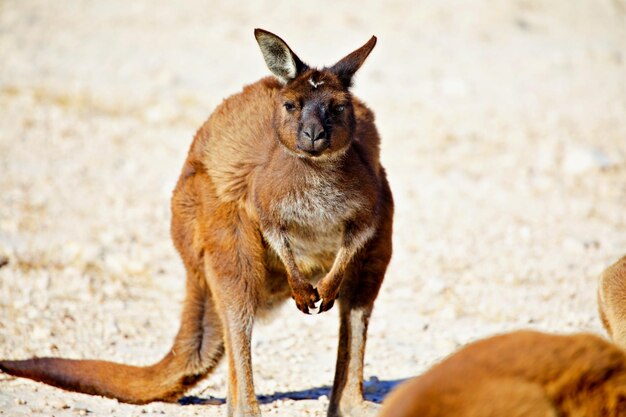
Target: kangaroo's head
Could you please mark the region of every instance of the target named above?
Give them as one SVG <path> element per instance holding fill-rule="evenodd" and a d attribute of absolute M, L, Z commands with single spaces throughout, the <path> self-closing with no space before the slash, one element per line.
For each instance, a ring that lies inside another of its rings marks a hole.
<path fill-rule="evenodd" d="M 355 118 L 352 99 L 349 89 L 354 75 L 376 44 L 376 37 L 372 37 L 365 45 L 346 56 L 332 66 L 319 69 L 312 68 L 302 62 L 281 38 L 267 31 L 256 29 L 255 35 L 269 70 L 282 82 L 283 86 L 278 96 L 274 121 L 279 140 L 287 149 L 301 157 L 316 158 L 342 154 L 352 142 L 355 126 Z"/>

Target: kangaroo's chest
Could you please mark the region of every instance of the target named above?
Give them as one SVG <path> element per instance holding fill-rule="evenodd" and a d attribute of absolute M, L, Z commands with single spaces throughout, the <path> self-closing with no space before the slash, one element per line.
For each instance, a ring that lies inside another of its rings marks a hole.
<path fill-rule="evenodd" d="M 331 182 L 320 182 L 316 184 L 291 190 L 282 198 L 276 201 L 275 209 L 281 224 L 291 225 L 296 227 L 317 229 L 321 231 L 331 229 L 335 226 L 342 224 L 352 215 L 359 205 L 358 199 L 350 193 Z"/>

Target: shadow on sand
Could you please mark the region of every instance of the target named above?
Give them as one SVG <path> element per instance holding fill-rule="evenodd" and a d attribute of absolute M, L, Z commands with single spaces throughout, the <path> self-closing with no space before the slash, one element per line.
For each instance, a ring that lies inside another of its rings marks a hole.
<path fill-rule="evenodd" d="M 322 396 L 330 396 L 331 389 L 330 385 L 297 391 L 279 392 L 269 395 L 261 395 L 257 397 L 261 404 L 268 404 L 276 401 L 285 400 L 315 400 Z M 381 403 L 385 396 L 397 385 L 407 379 L 385 380 L 380 380 L 375 377 L 373 377 L 364 382 L 364 395 L 367 400 L 377 403 Z M 179 400 L 180 405 L 193 405 L 204 404 L 219 405 L 225 403 L 225 398 L 208 397 L 186 396 Z"/>

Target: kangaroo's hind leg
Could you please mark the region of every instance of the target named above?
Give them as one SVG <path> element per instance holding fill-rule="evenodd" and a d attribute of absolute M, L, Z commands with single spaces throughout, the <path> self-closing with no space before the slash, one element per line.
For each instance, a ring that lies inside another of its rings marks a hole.
<path fill-rule="evenodd" d="M 344 277 L 339 294 L 340 325 L 338 349 L 335 375 L 328 413 L 328 417 L 373 416 L 377 413 L 379 407 L 375 404 L 364 400 L 363 393 L 363 369 L 365 348 L 369 320 L 373 306 L 384 277 L 391 255 L 391 208 L 387 217 L 383 216 L 383 223 L 375 239 L 368 244 L 353 260 Z"/>
<path fill-rule="evenodd" d="M 213 232 L 211 237 L 207 238 L 207 246 L 204 251 L 205 271 L 223 328 L 225 349 L 228 361 L 229 374 L 228 397 L 228 417 L 260 417 L 260 410 L 254 390 L 251 357 L 251 336 L 255 315 L 261 301 L 265 279 L 265 267 L 261 237 L 255 225 L 246 215 L 231 208 L 220 208 L 218 213 L 213 218 L 218 219 L 211 228 Z"/>

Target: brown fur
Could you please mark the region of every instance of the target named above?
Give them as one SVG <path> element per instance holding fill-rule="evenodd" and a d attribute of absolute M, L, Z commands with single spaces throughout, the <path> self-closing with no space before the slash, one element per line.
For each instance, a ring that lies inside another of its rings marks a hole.
<path fill-rule="evenodd" d="M 371 413 L 372 407 L 362 400 L 363 357 L 368 320 L 390 258 L 393 203 L 385 172 L 379 161 L 379 139 L 372 112 L 349 92 L 350 80 L 375 45 L 375 38 L 330 68 L 314 69 L 304 65 L 279 37 L 257 29 L 256 36 L 269 68 L 279 79 L 264 78 L 224 101 L 196 134 L 172 197 L 172 238 L 187 270 L 187 294 L 180 329 L 170 352 L 156 365 L 143 368 L 98 361 L 73 361 L 51 358 L 22 361 L 0 361 L 0 370 L 68 389 L 113 397 L 130 403 L 144 403 L 156 400 L 175 400 L 182 392 L 208 374 L 226 351 L 229 371 L 228 416 L 260 416 L 252 380 L 250 341 L 254 319 L 292 296 L 298 308 L 307 314 L 321 300 L 321 312 L 330 309 L 337 298 L 340 309 L 340 337 L 334 386 L 328 416 Z"/>
<path fill-rule="evenodd" d="M 626 416 L 626 353 L 613 344 L 591 334 L 555 335 L 531 331 L 519 331 L 478 341 L 465 347 L 421 376 L 403 383 L 386 398 L 379 417 L 575 417 L 611 417 Z"/>
<path fill-rule="evenodd" d="M 489 338 L 470 344 L 432 368 L 423 375 L 402 384 L 385 401 L 379 417 L 488 417 L 492 416 L 525 417 L 609 417 L 626 416 L 626 353 L 622 350 L 626 345 L 626 256 L 604 271 L 601 275 L 598 296 L 600 316 L 615 345 L 591 334 L 553 335 L 531 331 L 520 331 Z"/>

